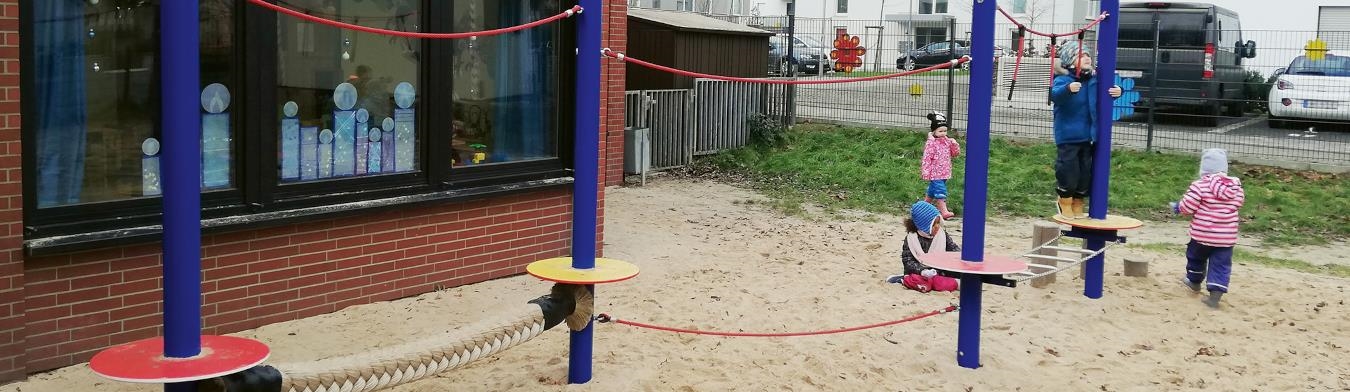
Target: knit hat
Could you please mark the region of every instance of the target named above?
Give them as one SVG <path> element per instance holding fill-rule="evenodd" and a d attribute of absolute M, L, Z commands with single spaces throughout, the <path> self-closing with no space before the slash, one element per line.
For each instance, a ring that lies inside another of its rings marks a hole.
<path fill-rule="evenodd" d="M 934 220 L 940 219 L 940 213 L 938 209 L 930 203 L 923 201 L 918 201 L 911 206 L 911 220 L 920 232 L 929 236 L 935 234 L 931 232 Z"/>
<path fill-rule="evenodd" d="M 946 115 L 940 112 L 930 112 L 926 117 L 931 121 L 930 127 L 930 131 L 935 131 L 939 128 L 944 127 L 949 127 L 949 123 Z"/>
<path fill-rule="evenodd" d="M 1228 163 L 1226 150 L 1215 148 L 1203 150 L 1200 165 L 1199 175 L 1203 176 L 1207 174 L 1218 173 L 1226 173 L 1228 170 Z"/>
<path fill-rule="evenodd" d="M 1060 62 L 1060 66 L 1066 69 L 1074 69 L 1076 60 L 1080 53 L 1081 44 L 1077 41 L 1073 41 L 1071 40 L 1058 47 L 1056 55 Z M 1087 49 L 1083 49 L 1081 53 L 1091 55 L 1091 51 Z"/>

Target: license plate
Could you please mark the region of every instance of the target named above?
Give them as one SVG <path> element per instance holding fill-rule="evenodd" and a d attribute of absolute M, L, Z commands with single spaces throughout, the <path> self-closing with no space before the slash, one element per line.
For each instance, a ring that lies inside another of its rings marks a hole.
<path fill-rule="evenodd" d="M 1120 77 L 1125 78 L 1142 78 L 1143 74 L 1143 71 L 1125 70 L 1118 70 L 1117 73 Z"/>
<path fill-rule="evenodd" d="M 1337 101 L 1306 100 L 1302 103 L 1304 108 L 1315 109 L 1337 109 Z"/>

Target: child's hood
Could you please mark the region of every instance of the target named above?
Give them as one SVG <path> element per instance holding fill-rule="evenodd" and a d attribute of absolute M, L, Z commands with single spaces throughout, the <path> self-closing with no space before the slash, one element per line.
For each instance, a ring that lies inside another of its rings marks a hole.
<path fill-rule="evenodd" d="M 1240 179 L 1226 175 L 1222 173 L 1215 173 L 1207 176 L 1211 194 L 1215 197 L 1221 200 L 1235 200 L 1242 197 L 1242 189 Z"/>

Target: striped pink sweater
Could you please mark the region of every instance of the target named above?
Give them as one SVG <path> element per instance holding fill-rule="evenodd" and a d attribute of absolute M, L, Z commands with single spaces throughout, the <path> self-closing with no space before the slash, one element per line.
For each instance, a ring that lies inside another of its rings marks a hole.
<path fill-rule="evenodd" d="M 1193 215 L 1189 233 L 1192 238 L 1201 244 L 1217 247 L 1231 247 L 1237 244 L 1239 225 L 1239 210 L 1245 202 L 1245 195 L 1239 179 L 1219 173 L 1205 175 L 1192 183 L 1179 204 L 1179 211 L 1186 215 Z"/>

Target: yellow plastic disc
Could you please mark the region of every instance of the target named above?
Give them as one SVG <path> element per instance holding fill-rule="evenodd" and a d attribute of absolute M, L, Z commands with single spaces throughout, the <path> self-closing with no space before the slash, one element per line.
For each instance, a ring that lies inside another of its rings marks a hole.
<path fill-rule="evenodd" d="M 572 257 L 560 257 L 533 262 L 526 267 L 529 274 L 544 280 L 567 284 L 596 284 L 617 282 L 633 278 L 640 272 L 636 265 L 619 260 L 600 258 L 595 258 L 595 269 L 577 269 L 572 267 Z"/>
<path fill-rule="evenodd" d="M 1080 228 L 1099 230 L 1125 230 L 1138 228 L 1143 226 L 1143 222 L 1137 219 L 1121 216 L 1108 214 L 1105 219 L 1094 219 L 1090 218 L 1076 219 L 1066 217 L 1060 214 L 1057 214 L 1052 217 L 1056 222 Z"/>

